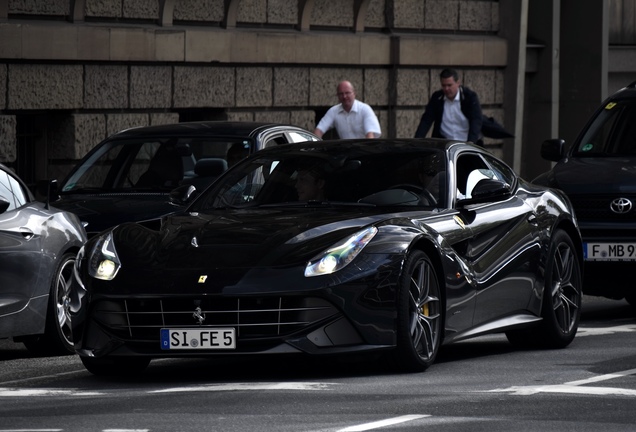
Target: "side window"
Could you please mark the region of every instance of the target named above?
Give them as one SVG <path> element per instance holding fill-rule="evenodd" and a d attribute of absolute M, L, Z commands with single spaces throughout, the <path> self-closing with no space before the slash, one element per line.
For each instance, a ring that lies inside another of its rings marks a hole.
<path fill-rule="evenodd" d="M 495 173 L 495 178 L 503 181 L 512 186 L 514 183 L 516 176 L 511 168 L 506 165 L 502 163 L 498 160 L 490 157 L 486 157 L 487 162 L 490 164 Z"/>
<path fill-rule="evenodd" d="M 464 154 L 459 156 L 456 163 L 456 178 L 457 198 L 459 199 L 470 198 L 472 190 L 479 180 L 486 178 L 494 178 L 494 173 L 489 168 L 481 157 L 475 154 Z"/>
<path fill-rule="evenodd" d="M 271 146 L 275 146 L 280 144 L 284 144 L 288 143 L 285 137 L 282 133 L 280 134 L 268 136 L 266 142 L 264 143 L 264 147 L 266 148 Z"/>
<path fill-rule="evenodd" d="M 297 143 L 297 142 L 312 141 L 317 141 L 316 137 L 308 133 L 304 133 L 295 131 L 293 131 L 288 133 L 288 134 L 290 138 L 290 142 Z"/>
<path fill-rule="evenodd" d="M 19 182 L 17 182 L 14 178 L 4 171 L 0 170 L 0 195 L 10 203 L 8 210 L 12 210 L 20 207 L 28 202 L 28 196 L 22 188 Z"/>

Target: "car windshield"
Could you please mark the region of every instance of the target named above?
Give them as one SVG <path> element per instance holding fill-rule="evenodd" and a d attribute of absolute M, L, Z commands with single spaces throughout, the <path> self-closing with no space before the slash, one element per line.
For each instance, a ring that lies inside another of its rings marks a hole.
<path fill-rule="evenodd" d="M 619 101 L 607 103 L 602 111 L 595 118 L 581 139 L 573 154 L 578 157 L 613 156 L 632 155 L 636 155 L 636 101 Z"/>
<path fill-rule="evenodd" d="M 306 149 L 261 154 L 242 163 L 223 177 L 194 204 L 192 211 L 204 211 L 217 208 L 321 206 L 420 206 L 433 208 L 446 206 L 446 164 L 443 151 L 431 149 L 422 149 L 389 153 L 376 150 L 366 150 L 361 147 L 338 150 L 330 146 L 329 151 Z"/>
<path fill-rule="evenodd" d="M 173 137 L 169 138 L 150 138 L 107 141 L 85 157 L 63 184 L 61 193 L 72 193 L 80 191 L 92 190 L 122 192 L 131 191 L 153 191 L 162 192 L 169 191 L 182 184 L 193 184 L 199 189 L 205 188 L 224 171 L 250 153 L 254 142 L 248 138 Z"/>

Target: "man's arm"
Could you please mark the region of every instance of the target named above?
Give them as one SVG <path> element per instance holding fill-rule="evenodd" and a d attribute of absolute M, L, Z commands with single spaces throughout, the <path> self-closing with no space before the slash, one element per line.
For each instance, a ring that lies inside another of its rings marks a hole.
<path fill-rule="evenodd" d="M 322 118 L 316 126 L 314 130 L 314 134 L 321 138 L 322 138 L 324 134 L 333 127 L 335 111 L 334 107 L 331 107 Z"/>
<path fill-rule="evenodd" d="M 437 115 L 437 111 L 443 110 L 443 101 L 439 100 L 442 91 L 437 91 L 431 95 L 427 105 L 426 105 L 418 126 L 415 133 L 415 138 L 424 138 L 428 135 L 429 130 L 434 123 L 436 118 L 441 119 L 441 114 Z"/>
<path fill-rule="evenodd" d="M 363 125 L 366 138 L 379 138 L 381 135 L 381 128 L 377 117 L 373 109 L 368 105 L 366 105 L 363 110 Z"/>
<path fill-rule="evenodd" d="M 430 102 L 425 109 L 415 133 L 414 138 L 425 138 L 428 132 L 434 121 L 434 116 L 432 110 L 428 108 L 431 106 Z"/>

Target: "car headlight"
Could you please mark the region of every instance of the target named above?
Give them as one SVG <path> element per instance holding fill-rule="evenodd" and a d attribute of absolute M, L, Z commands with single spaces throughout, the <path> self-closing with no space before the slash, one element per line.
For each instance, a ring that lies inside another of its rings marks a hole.
<path fill-rule="evenodd" d="M 330 274 L 340 270 L 350 263 L 370 241 L 374 237 L 378 230 L 376 227 L 370 227 L 357 232 L 348 238 L 334 245 L 309 261 L 304 272 L 305 277 L 309 277 Z"/>
<path fill-rule="evenodd" d="M 120 261 L 117 254 L 113 240 L 112 232 L 108 232 L 100 237 L 96 242 L 89 256 L 88 269 L 90 276 L 103 280 L 110 280 L 114 279 L 121 265 Z"/>

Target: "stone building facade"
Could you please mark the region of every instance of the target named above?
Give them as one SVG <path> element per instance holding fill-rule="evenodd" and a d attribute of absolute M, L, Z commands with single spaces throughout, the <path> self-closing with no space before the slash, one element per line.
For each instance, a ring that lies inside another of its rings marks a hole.
<path fill-rule="evenodd" d="M 555 130 L 556 115 L 548 116 L 527 127 L 523 118 L 533 118 L 534 105 L 524 101 L 526 88 L 532 89 L 545 67 L 555 67 L 549 61 L 555 39 L 554 29 L 529 25 L 534 10 L 551 12 L 552 23 L 561 19 L 556 9 L 588 3 L 620 2 L 632 0 L 439 0 L 0 0 L 0 101 L 0 162 L 10 165 L 31 184 L 45 178 L 62 178 L 79 158 L 108 135 L 127 127 L 195 120 L 247 120 L 287 122 L 312 130 L 326 109 L 337 102 L 335 86 L 343 78 L 354 83 L 358 98 L 370 104 L 378 115 L 385 137 L 412 137 L 429 95 L 439 87 L 438 72 L 447 65 L 459 69 L 463 83 L 478 92 L 484 112 L 501 122 L 518 136 L 514 139 L 485 141 L 488 148 L 525 174 L 522 159 L 526 150 L 523 137 L 532 132 L 547 137 Z M 527 44 L 532 30 L 550 40 L 538 49 Z M 554 105 L 559 84 L 550 81 L 549 105 Z M 536 103 L 536 110 L 542 110 L 546 100 Z M 594 20 L 596 9 L 585 15 Z"/>
<path fill-rule="evenodd" d="M 384 137 L 412 137 L 429 94 L 438 87 L 438 71 L 447 64 L 460 70 L 464 84 L 478 91 L 485 111 L 502 120 L 503 102 L 503 69 L 506 65 L 506 41 L 499 37 L 499 2 L 487 0 L 60 0 L 0 0 L 0 88 L 7 89 L 0 93 L 0 162 L 11 164 L 29 181 L 63 177 L 75 161 L 108 135 L 127 127 L 192 120 L 248 120 L 290 122 L 312 130 L 324 111 L 336 102 L 335 87 L 341 78 L 353 81 L 359 99 L 371 104 L 380 119 Z"/>

